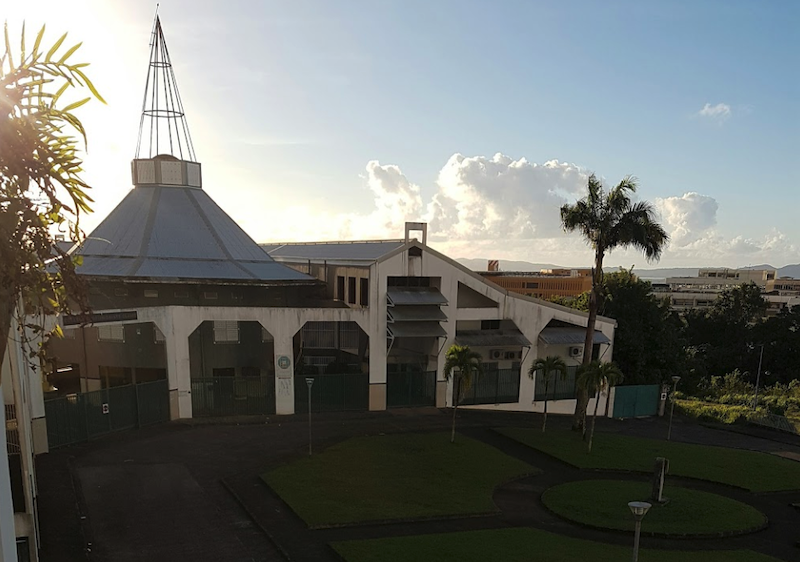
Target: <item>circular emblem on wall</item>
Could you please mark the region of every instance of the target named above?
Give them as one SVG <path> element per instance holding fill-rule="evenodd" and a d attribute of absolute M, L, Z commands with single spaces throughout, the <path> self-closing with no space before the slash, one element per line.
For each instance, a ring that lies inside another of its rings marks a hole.
<path fill-rule="evenodd" d="M 289 369 L 290 365 L 290 358 L 284 355 L 283 356 L 279 356 L 277 363 L 278 367 L 281 369 Z"/>

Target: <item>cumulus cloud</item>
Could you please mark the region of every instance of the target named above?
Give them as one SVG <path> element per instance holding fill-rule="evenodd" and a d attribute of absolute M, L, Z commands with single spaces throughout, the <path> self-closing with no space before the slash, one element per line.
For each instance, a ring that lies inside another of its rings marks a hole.
<path fill-rule="evenodd" d="M 694 192 L 689 192 L 679 197 L 675 196 L 664 198 L 659 198 L 655 200 L 656 207 L 661 213 L 664 227 L 669 231 L 673 246 L 683 246 L 696 240 L 705 232 L 716 224 L 716 216 L 718 208 L 718 203 L 714 198 Z"/>
<path fill-rule="evenodd" d="M 553 160 L 542 164 L 532 163 L 523 158 L 516 160 L 497 152 L 492 158 L 480 156 L 469 157 L 454 153 L 438 174 L 437 191 L 428 207 L 428 219 L 431 224 L 431 231 L 440 238 L 473 239 L 494 239 L 548 237 L 560 231 L 558 208 L 566 201 L 565 194 L 577 195 L 586 185 L 587 173 L 577 166 Z"/>
<path fill-rule="evenodd" d="M 698 116 L 712 119 L 721 122 L 726 120 L 731 116 L 732 112 L 730 105 L 723 103 L 719 103 L 715 105 L 711 105 L 710 103 L 706 103 L 702 109 L 697 114 Z"/>

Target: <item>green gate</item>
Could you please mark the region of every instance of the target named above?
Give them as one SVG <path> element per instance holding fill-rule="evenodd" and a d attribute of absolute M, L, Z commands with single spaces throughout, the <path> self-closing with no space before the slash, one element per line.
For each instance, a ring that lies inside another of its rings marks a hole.
<path fill-rule="evenodd" d="M 305 379 L 310 378 L 314 379 L 311 392 L 311 406 L 312 412 L 353 411 L 365 411 L 369 409 L 369 373 L 356 373 L 352 374 L 316 374 L 310 375 L 296 374 L 294 381 L 295 413 L 308 413 L 308 387 Z"/>
<path fill-rule="evenodd" d="M 275 376 L 245 377 L 219 377 L 191 379 L 192 411 L 193 417 L 213 416 L 274 415 L 276 411 L 275 388 Z"/>
<path fill-rule="evenodd" d="M 436 370 L 426 372 L 396 372 L 387 374 L 387 407 L 408 407 L 435 406 L 436 400 Z"/>
<path fill-rule="evenodd" d="M 657 415 L 660 395 L 660 389 L 659 385 L 633 385 L 629 386 L 618 386 L 614 388 L 613 418 L 626 418 L 637 417 L 652 416 Z"/>
<path fill-rule="evenodd" d="M 508 403 L 515 403 L 519 401 L 520 369 L 500 369 L 498 370 L 486 370 L 480 379 L 474 382 L 461 403 L 467 405 Z"/>
<path fill-rule="evenodd" d="M 169 421 L 169 398 L 168 381 L 165 379 L 152 382 L 121 386 L 46 400 L 44 402 L 49 448 L 55 448 L 88 440 L 109 433 Z"/>

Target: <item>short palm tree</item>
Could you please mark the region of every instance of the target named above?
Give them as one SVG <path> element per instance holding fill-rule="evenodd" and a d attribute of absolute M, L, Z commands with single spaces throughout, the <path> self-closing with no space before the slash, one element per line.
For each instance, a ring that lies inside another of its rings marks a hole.
<path fill-rule="evenodd" d="M 553 375 L 557 373 L 563 381 L 567 374 L 567 366 L 563 359 L 559 356 L 548 356 L 544 358 L 537 358 L 530 367 L 528 374 L 531 379 L 535 379 L 537 371 L 541 371 L 544 388 L 544 414 L 542 426 L 542 433 L 546 431 L 548 392 L 550 383 Z"/>
<path fill-rule="evenodd" d="M 577 381 L 578 387 L 584 390 L 588 395 L 592 393 L 595 395 L 595 404 L 590 431 L 589 430 L 588 451 L 590 453 L 592 449 L 596 418 L 600 396 L 601 392 L 608 392 L 611 387 L 616 385 L 623 380 L 623 375 L 616 364 L 612 362 L 602 362 L 595 360 L 580 367 Z"/>
<path fill-rule="evenodd" d="M 560 210 L 562 226 L 567 233 L 578 229 L 595 252 L 591 292 L 589 300 L 589 311 L 582 363 L 587 365 L 592 358 L 594 332 L 603 283 L 603 261 L 605 254 L 617 248 L 633 247 L 642 251 L 649 262 L 658 260 L 669 239 L 668 234 L 656 220 L 655 210 L 651 204 L 645 201 L 633 202 L 630 195 L 638 188 L 635 178 L 628 176 L 608 192 L 593 173 L 588 180 L 588 195 L 574 204 L 564 204 Z M 579 389 L 572 427 L 585 431 L 585 420 L 588 403 L 588 395 L 585 390 Z"/>
<path fill-rule="evenodd" d="M 456 410 L 458 406 L 466 395 L 473 383 L 483 375 L 483 364 L 482 356 L 477 352 L 473 351 L 467 346 L 452 345 L 447 351 L 444 369 L 444 376 L 447 381 L 453 380 L 453 412 L 451 436 L 451 444 L 455 439 Z"/>

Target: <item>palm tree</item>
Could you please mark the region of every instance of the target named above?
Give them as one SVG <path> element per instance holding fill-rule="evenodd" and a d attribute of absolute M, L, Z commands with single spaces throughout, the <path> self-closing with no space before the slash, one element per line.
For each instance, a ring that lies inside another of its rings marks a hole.
<path fill-rule="evenodd" d="M 542 426 L 542 432 L 544 433 L 546 428 L 547 414 L 547 395 L 549 387 L 553 374 L 558 373 L 561 379 L 566 378 L 567 372 L 567 368 L 566 364 L 562 358 L 558 356 L 548 356 L 544 358 L 537 358 L 531 366 L 528 372 L 529 378 L 534 379 L 537 371 L 542 371 L 542 378 L 544 385 L 544 416 Z"/>
<path fill-rule="evenodd" d="M 591 361 L 590 363 L 582 365 L 579 370 L 579 374 L 577 382 L 579 388 L 586 390 L 587 396 L 592 392 L 595 396 L 595 404 L 589 436 L 588 445 L 588 452 L 591 453 L 597 412 L 601 392 L 609 392 L 609 388 L 616 385 L 623 380 L 623 375 L 616 364 L 612 362 Z"/>
<path fill-rule="evenodd" d="M 457 408 L 474 382 L 483 375 L 483 369 L 482 356 L 477 352 L 472 351 L 468 346 L 453 345 L 447 350 L 444 371 L 445 380 L 449 381 L 453 377 L 453 412 L 451 438 L 451 444 L 455 439 L 455 429 Z"/>
<path fill-rule="evenodd" d="M 595 251 L 591 293 L 589 300 L 589 314 L 585 338 L 582 364 L 586 365 L 592 360 L 593 340 L 597 314 L 600 304 L 603 280 L 603 260 L 606 254 L 614 249 L 632 247 L 642 251 L 648 262 L 657 261 L 669 239 L 668 234 L 655 219 L 655 211 L 652 205 L 646 201 L 632 202 L 630 194 L 636 192 L 638 186 L 635 178 L 628 176 L 608 192 L 593 173 L 588 180 L 588 195 L 574 204 L 564 204 L 560 210 L 562 226 L 566 232 L 579 231 Z M 585 436 L 585 417 L 588 404 L 588 393 L 579 387 L 572 428 L 582 430 Z"/>
<path fill-rule="evenodd" d="M 68 233 L 74 241 L 80 238 L 79 215 L 90 212 L 89 186 L 83 179 L 81 151 L 86 139 L 84 127 L 73 112 L 93 97 L 103 101 L 85 72 L 86 63 L 75 63 L 69 60 L 81 44 L 68 48 L 64 47 L 65 33 L 48 49 L 42 46 L 45 27 L 41 28 L 29 50 L 23 24 L 19 51 L 14 51 L 7 24 L 4 30 L 4 51 L 0 58 L 0 361 L 4 356 L 13 314 L 53 314 L 69 311 L 71 302 L 74 309 L 86 310 L 85 296 L 74 270 L 74 261 L 54 243 L 54 232 Z M 90 96 L 76 101 L 65 101 L 69 97 L 87 89 Z M 42 353 L 45 347 L 31 345 L 31 358 Z M 46 332 L 41 322 L 31 328 L 39 334 Z M 57 326 L 46 335 L 61 333 Z"/>

